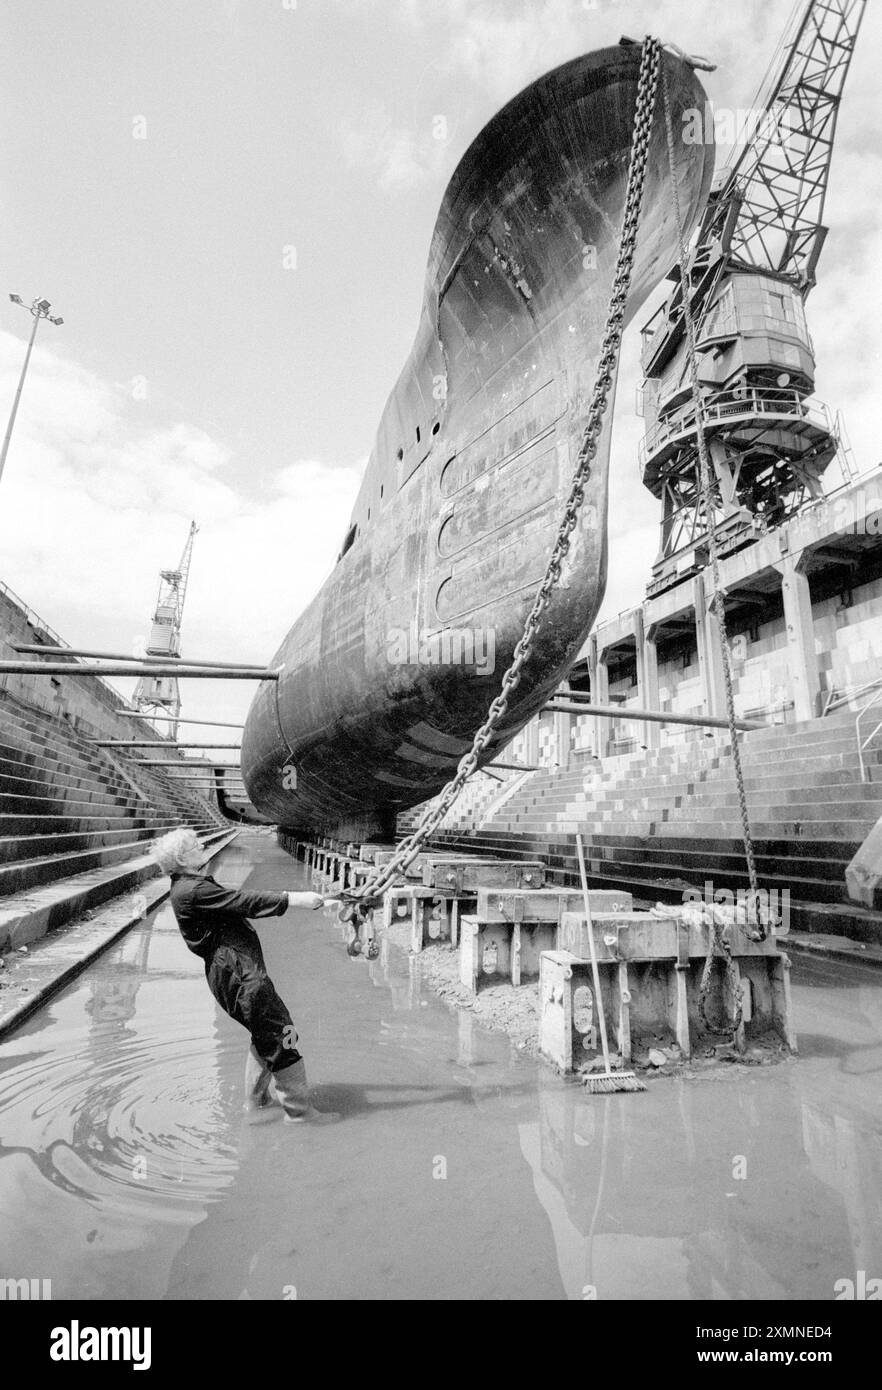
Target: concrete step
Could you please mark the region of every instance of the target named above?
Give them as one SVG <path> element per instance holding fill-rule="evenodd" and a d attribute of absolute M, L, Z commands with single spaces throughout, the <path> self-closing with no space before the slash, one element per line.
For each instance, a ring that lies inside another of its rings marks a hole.
<path fill-rule="evenodd" d="M 160 871 L 149 853 L 140 853 L 117 864 L 94 869 L 4 899 L 0 906 L 0 952 L 15 949 L 39 939 L 52 930 L 93 908 L 135 888 L 142 882 L 158 876 Z M 200 837 L 206 846 L 215 843 L 225 834 L 232 838 L 233 832 L 213 830 Z"/>
<path fill-rule="evenodd" d="M 132 827 L 119 829 L 98 831 L 93 833 L 71 832 L 44 835 L 0 837 L 0 865 L 70 851 L 97 849 L 122 843 L 125 838 L 132 839 Z M 175 828 L 181 821 L 170 819 L 165 826 L 145 828 L 142 834 L 151 836 L 158 830 Z M 207 828 L 207 822 L 194 822 L 196 828 Z"/>
<path fill-rule="evenodd" d="M 69 798 L 54 796 L 47 796 L 0 791 L 0 815 L 12 815 L 36 817 L 45 815 L 76 819 L 84 816 L 97 815 L 120 818 L 144 813 L 134 804 L 125 806 L 111 800 Z"/>
<path fill-rule="evenodd" d="M 670 848 L 667 840 L 637 846 L 591 842 L 585 847 L 593 859 L 624 864 L 643 865 L 665 876 L 672 876 L 682 869 L 711 876 L 722 868 L 727 874 L 740 875 L 746 868 L 743 846 L 738 844 L 725 854 L 709 852 L 697 847 L 691 851 Z M 815 883 L 821 896 L 828 898 L 837 895 L 821 889 L 820 884 L 830 883 L 838 890 L 844 884 L 844 872 L 851 857 L 823 858 L 808 854 L 794 854 L 784 859 L 778 856 L 755 854 L 757 872 L 763 879 L 794 876 Z"/>
<path fill-rule="evenodd" d="M 132 795 L 132 788 L 114 769 L 108 768 L 105 773 L 87 768 L 72 759 L 60 759 L 46 758 L 37 750 L 16 747 L 0 743 L 0 766 L 5 773 L 22 777 L 29 777 L 37 784 L 51 784 L 56 777 L 70 778 L 76 784 L 93 788 L 104 788 L 122 796 Z"/>
<path fill-rule="evenodd" d="M 702 838 L 679 838 L 673 834 L 661 841 L 638 835 L 617 836 L 600 834 L 585 839 L 591 852 L 626 850 L 642 853 L 677 854 L 679 859 L 693 855 L 700 864 L 702 856 L 714 861 L 743 863 L 743 844 L 740 835 L 724 838 L 706 833 Z M 820 876 L 831 876 L 827 864 L 843 867 L 851 859 L 851 847 L 835 840 L 754 839 L 756 857 L 773 862 L 788 862 L 792 858 L 816 862 Z M 468 840 L 466 848 L 473 853 L 486 853 L 501 857 L 524 857 L 526 845 L 538 853 L 570 853 L 575 843 L 573 835 L 529 836 L 513 831 L 482 831 Z"/>
<path fill-rule="evenodd" d="M 114 817 L 95 815 L 74 816 L 58 815 L 11 815 L 0 811 L 0 839 L 15 836 L 25 837 L 79 831 L 88 832 L 118 829 L 122 822 L 130 826 L 144 826 L 146 817 L 133 814 L 123 817 Z"/>
<path fill-rule="evenodd" d="M 148 830 L 136 831 L 119 845 L 89 850 L 77 850 L 51 854 L 0 865 L 0 898 L 22 892 L 53 881 L 107 865 L 111 865 L 143 852 L 142 846 L 157 838 L 167 830 L 175 828 L 173 824 L 161 822 Z"/>
<path fill-rule="evenodd" d="M 94 772 L 113 771 L 112 766 L 100 750 L 90 747 L 69 730 L 31 730 L 0 716 L 0 729 L 3 742 L 39 756 L 44 762 L 69 762 L 82 769 Z"/>
<path fill-rule="evenodd" d="M 69 763 L 83 771 L 90 771 L 104 781 L 112 779 L 121 786 L 127 785 L 108 755 L 71 729 L 60 726 L 38 726 L 31 720 L 15 716 L 10 720 L 5 717 L 5 712 L 0 712 L 0 730 L 5 726 L 17 731 L 24 742 L 24 748 L 33 753 L 39 749 L 41 762 L 61 761 Z"/>
<path fill-rule="evenodd" d="M 103 803 L 121 806 L 135 805 L 139 800 L 131 788 L 127 797 L 113 793 L 111 789 L 96 783 L 92 786 L 84 785 L 78 780 L 58 777 L 37 781 L 32 777 L 13 775 L 5 771 L 0 764 L 0 796 L 48 797 L 60 803 L 68 801 Z"/>
<path fill-rule="evenodd" d="M 837 815 L 843 808 L 852 808 L 852 814 L 867 816 L 882 814 L 882 795 L 879 788 L 859 783 L 855 785 L 820 785 L 816 787 L 770 788 L 757 795 L 756 789 L 745 789 L 749 811 L 761 819 L 765 810 L 775 814 L 810 804 L 817 808 L 818 814 Z M 536 809 L 540 815 L 567 814 L 581 807 L 612 815 L 625 811 L 654 813 L 673 812 L 690 808 L 703 809 L 737 807 L 740 803 L 735 787 L 725 790 L 711 790 L 703 788 L 677 790 L 675 794 L 639 796 L 595 801 L 588 795 L 558 804 L 554 802 L 545 803 Z M 813 793 L 810 803 L 807 799 L 810 789 Z"/>
<path fill-rule="evenodd" d="M 70 805 L 38 805 L 33 798 L 45 798 L 45 802 L 95 802 L 95 810 L 76 807 L 77 821 L 85 820 L 84 829 L 90 832 L 97 828 L 97 817 L 156 823 L 156 817 L 176 816 L 185 821 L 201 820 L 218 825 L 227 824 L 208 801 L 178 789 L 156 769 L 133 770 L 129 776 L 119 770 L 111 759 L 93 747 L 85 737 L 59 721 L 0 696 L 0 775 L 5 779 L 1 786 L 9 796 L 32 798 L 27 801 L 9 801 L 0 795 L 0 812 L 59 816 L 68 819 L 67 829 L 73 829 Z M 48 822 L 30 828 L 43 833 L 48 829 Z M 14 829 L 9 823 L 4 828 L 11 837 Z"/>
<path fill-rule="evenodd" d="M 36 756 L 31 757 L 25 762 L 25 753 L 20 750 L 20 756 L 14 759 L 0 756 L 0 776 L 29 780 L 33 784 L 74 789 L 101 789 L 107 792 L 132 795 L 132 787 L 113 772 L 102 778 L 99 774 L 79 769 L 63 772 L 62 765 L 50 765 Z"/>

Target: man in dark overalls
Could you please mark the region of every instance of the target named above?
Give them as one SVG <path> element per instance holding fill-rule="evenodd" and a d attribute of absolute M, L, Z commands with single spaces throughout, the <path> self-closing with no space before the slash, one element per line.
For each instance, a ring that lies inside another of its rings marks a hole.
<path fill-rule="evenodd" d="M 298 1036 L 289 1012 L 268 975 L 259 939 L 248 919 L 281 915 L 293 906 L 320 908 L 325 900 L 318 893 L 278 891 L 251 892 L 223 888 L 203 868 L 205 856 L 195 831 L 184 827 L 162 837 L 152 849 L 156 862 L 171 878 L 170 901 L 186 946 L 204 960 L 207 984 L 223 1010 L 251 1033 L 251 1047 L 246 1068 L 246 1110 L 259 1109 L 277 1098 L 290 1121 L 337 1119 L 311 1105 L 304 1060 L 297 1047 Z"/>

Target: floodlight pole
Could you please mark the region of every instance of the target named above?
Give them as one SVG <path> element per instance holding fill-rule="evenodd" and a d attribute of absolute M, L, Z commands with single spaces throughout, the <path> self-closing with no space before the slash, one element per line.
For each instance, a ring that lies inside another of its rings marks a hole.
<path fill-rule="evenodd" d="M 24 306 L 19 296 L 10 294 L 10 299 L 23 307 L 27 307 L 33 318 L 33 324 L 23 365 L 0 455 L 0 480 L 1 480 L 24 383 L 29 364 L 39 322 L 45 317 L 58 326 L 63 322 L 61 318 L 50 316 L 49 311 L 51 306 L 48 300 L 36 298 L 30 306 Z"/>

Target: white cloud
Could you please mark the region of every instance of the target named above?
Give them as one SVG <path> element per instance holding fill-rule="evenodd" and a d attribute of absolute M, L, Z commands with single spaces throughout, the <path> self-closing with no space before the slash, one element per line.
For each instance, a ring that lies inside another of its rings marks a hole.
<path fill-rule="evenodd" d="M 382 192 L 392 194 L 417 187 L 436 178 L 449 159 L 447 139 L 436 139 L 430 120 L 419 131 L 396 124 L 391 113 L 382 102 L 371 102 L 360 111 L 357 117 L 344 117 L 340 124 L 340 139 L 344 156 L 351 167 L 372 175 Z"/>
<path fill-rule="evenodd" d="M 224 481 L 229 449 L 194 425 L 156 421 L 147 427 L 125 393 L 53 352 L 36 350 L 33 357 L 0 494 L 0 546 L 3 556 L 2 579 L 70 643 L 128 652 L 148 630 L 160 569 L 177 564 L 192 517 L 199 523 L 184 621 L 184 654 L 236 661 L 267 661 L 298 614 L 318 589 L 338 550 L 362 470 L 361 466 L 335 467 L 313 460 L 289 464 L 280 471 L 269 493 L 250 495 Z M 193 681 L 184 689 L 193 713 L 244 712 L 254 688 Z M 11 400 L 23 356 L 22 342 L 4 333 L 0 337 L 0 400 Z"/>

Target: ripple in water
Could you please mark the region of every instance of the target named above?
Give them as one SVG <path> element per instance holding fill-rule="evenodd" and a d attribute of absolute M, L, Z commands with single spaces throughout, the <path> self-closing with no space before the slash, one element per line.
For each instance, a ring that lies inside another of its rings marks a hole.
<path fill-rule="evenodd" d="M 202 980 L 187 982 L 188 1007 L 172 1014 L 168 1007 L 150 1011 L 133 1032 L 133 1011 L 124 1021 L 104 1015 L 96 1024 L 94 1008 L 83 1004 L 84 988 L 63 1000 L 59 1011 L 65 1016 L 62 1039 L 57 1018 L 52 1029 L 52 1050 L 44 1050 L 39 1028 L 18 1033 L 7 1048 L 19 1054 L 0 1076 L 0 1156 L 27 1155 L 45 1180 L 61 1190 L 119 1214 L 150 1209 L 154 1216 L 174 1219 L 219 1197 L 237 1170 L 236 1150 L 230 1143 L 232 1117 L 242 1100 L 238 1065 L 225 1065 L 225 1050 L 214 1035 Z M 221 1080 L 233 1076 L 237 1085 Z"/>

